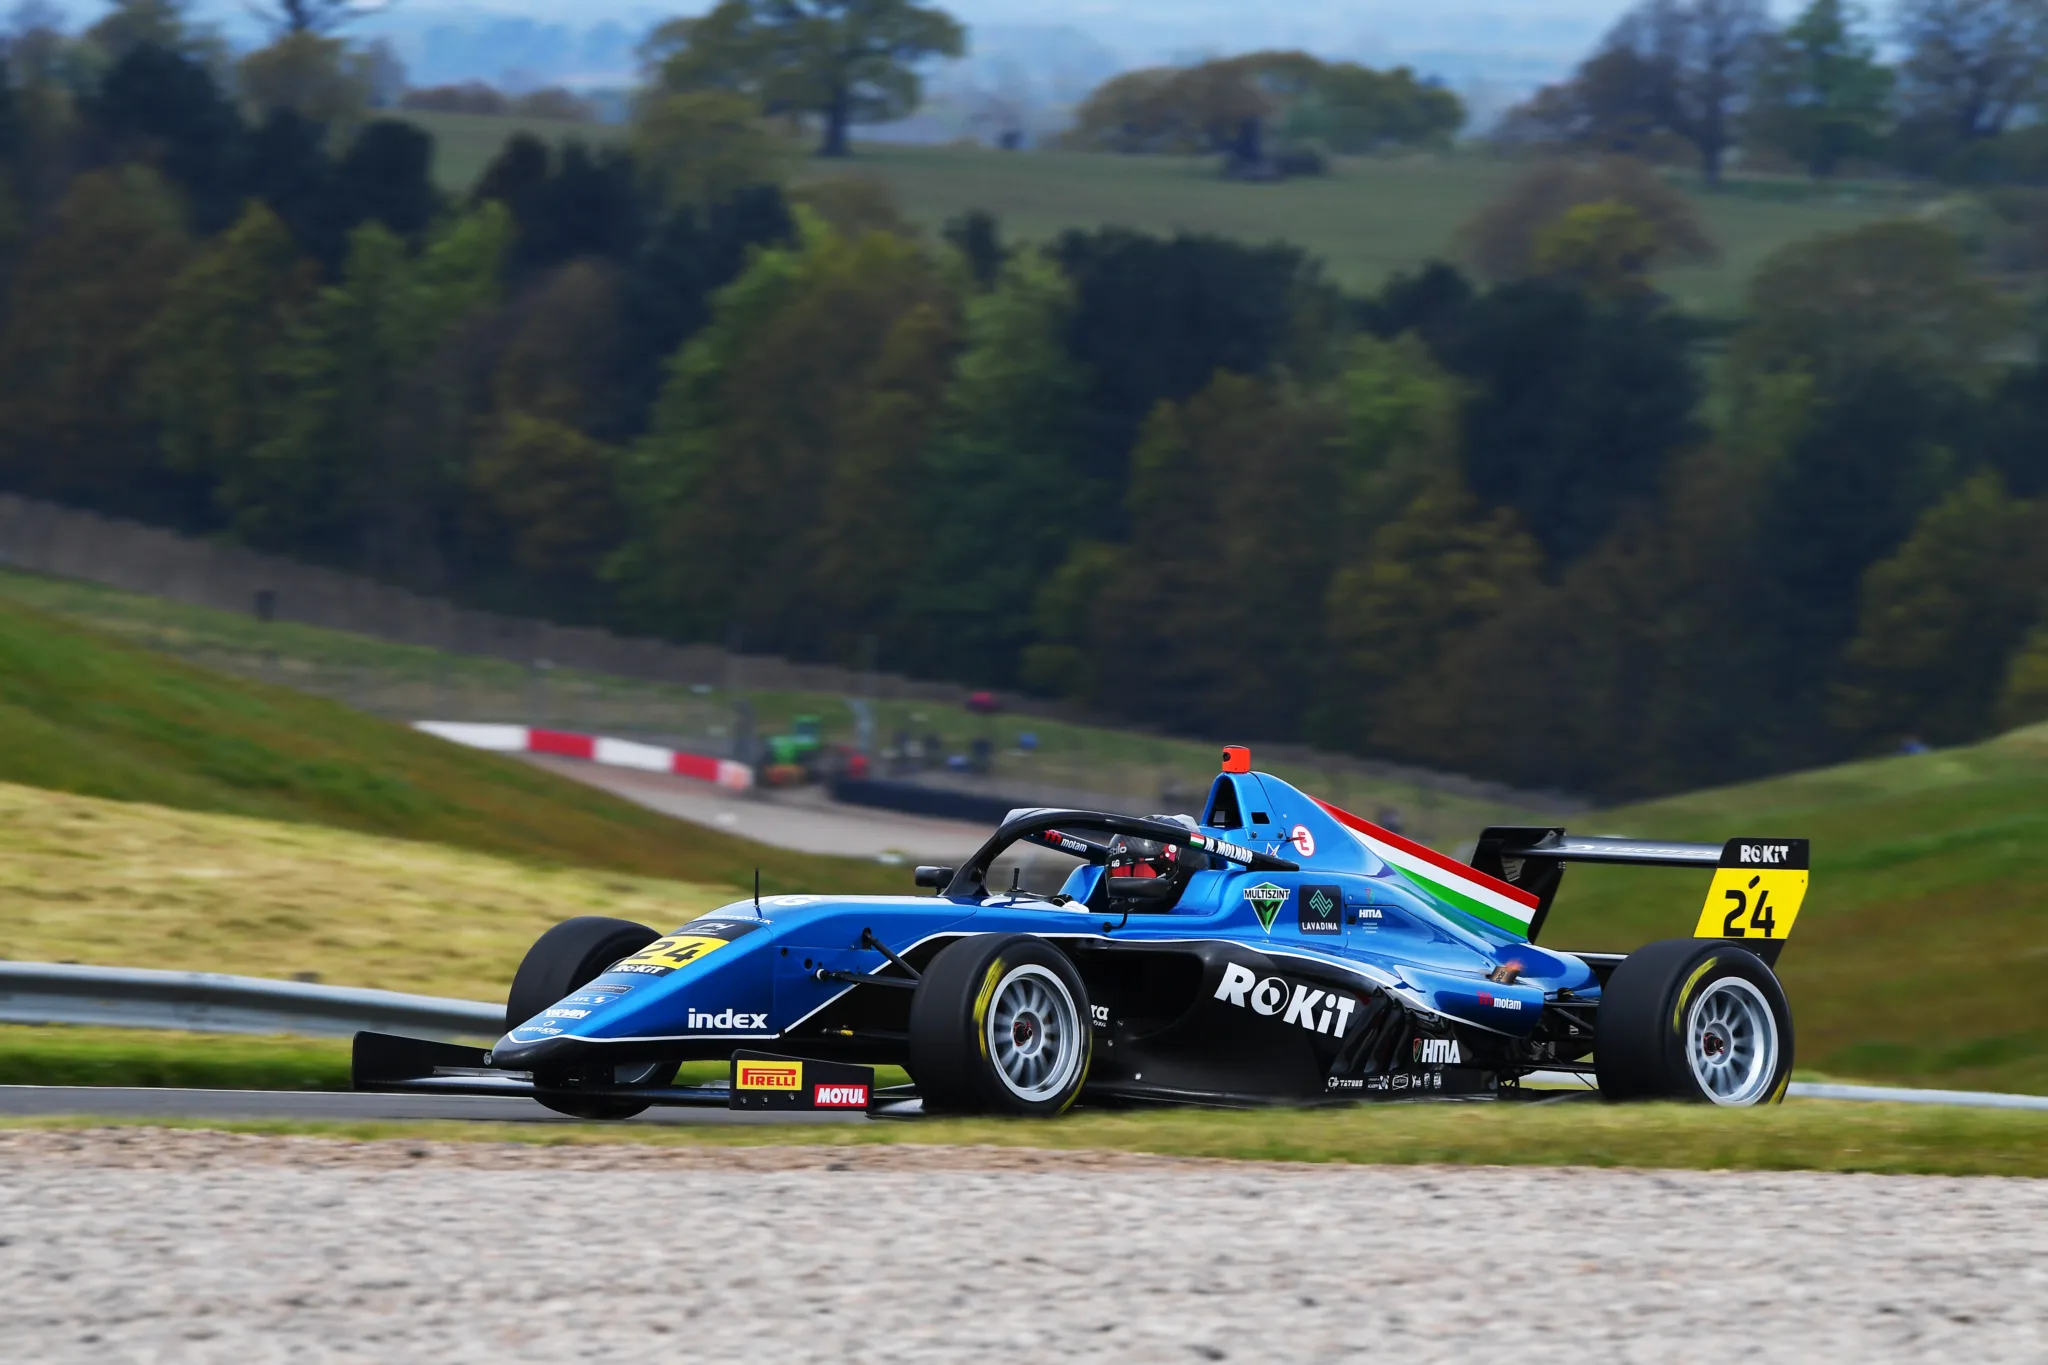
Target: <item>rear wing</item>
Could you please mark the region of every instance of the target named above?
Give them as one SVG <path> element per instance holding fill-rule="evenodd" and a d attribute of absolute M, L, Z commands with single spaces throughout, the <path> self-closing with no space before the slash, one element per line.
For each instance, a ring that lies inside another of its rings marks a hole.
<path fill-rule="evenodd" d="M 1471 861 L 1474 868 L 1537 898 L 1527 934 L 1532 943 L 1541 931 L 1569 862 L 1714 869 L 1714 875 L 1693 936 L 1741 940 L 1773 963 L 1796 919 L 1809 881 L 1810 847 L 1806 839 L 1738 837 L 1719 845 L 1597 836 L 1571 836 L 1561 827 L 1493 827 L 1482 832 Z"/>

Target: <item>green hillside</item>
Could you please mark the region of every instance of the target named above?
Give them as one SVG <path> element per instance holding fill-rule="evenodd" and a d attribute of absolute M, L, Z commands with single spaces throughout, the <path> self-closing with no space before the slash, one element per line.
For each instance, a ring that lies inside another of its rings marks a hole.
<path fill-rule="evenodd" d="M 1865 762 L 1674 798 L 1576 820 L 1574 830 L 1717 841 L 1735 835 L 1811 837 L 1814 863 L 1810 892 L 1780 966 L 1796 1015 L 1801 1069 L 1910 1083 L 2048 1093 L 2048 752 L 2048 726 L 2034 726 L 1973 747 Z M 1578 867 L 1569 871 L 1543 941 L 1567 948 L 1626 950 L 1650 939 L 1690 934 L 1707 885 L 1704 873 Z"/>
<path fill-rule="evenodd" d="M 693 688 L 556 668 L 537 674 L 510 661 L 449 653 L 345 632 L 214 610 L 70 580 L 0 570 L 0 600 L 10 600 L 204 668 L 331 698 L 358 710 L 402 721 L 426 718 L 520 723 L 648 740 L 707 753 L 725 752 L 740 696 L 751 707 L 759 735 L 782 732 L 799 715 L 817 715 L 828 741 L 856 739 L 854 713 L 839 695 Z M 1044 786 L 1181 808 L 1199 801 L 1217 762 L 1214 744 L 1033 717 L 974 715 L 961 706 L 881 700 L 872 703 L 877 738 L 886 745 L 899 733 L 938 737 L 943 752 L 967 751 L 978 738 L 990 741 L 994 755 L 986 789 L 1013 794 Z M 1368 815 L 1397 810 L 1406 832 L 1439 848 L 1457 848 L 1486 826 L 1551 818 L 1536 797 L 1517 804 L 1428 785 L 1340 758 L 1299 763 L 1264 755 L 1261 764 L 1320 796 Z M 1037 741 L 1030 753 L 1015 746 L 1024 730 Z"/>
<path fill-rule="evenodd" d="M 1202 232 L 1258 243 L 1279 240 L 1300 245 L 1324 261 L 1332 278 L 1351 290 L 1371 290 L 1393 273 L 1452 253 L 1455 231 L 1519 171 L 1517 164 L 1477 155 L 1337 159 L 1330 176 L 1263 185 L 1223 180 L 1213 159 L 1046 151 L 1004 153 L 976 146 L 861 145 L 850 162 L 800 161 L 798 183 L 847 174 L 885 183 L 909 219 L 931 233 L 972 208 L 994 212 L 1008 241 L 1047 241 L 1065 229 L 1121 226 L 1155 233 Z M 1669 271 L 1661 282 L 1684 307 L 1710 311 L 1732 310 L 1755 264 L 1776 248 L 1799 238 L 1850 227 L 1898 209 L 1896 190 L 1845 184 L 1816 193 L 1801 181 L 1737 181 L 1725 193 L 1695 196 L 1703 222 L 1725 253 L 1719 263 Z M 406 114 L 436 137 L 435 178 L 447 191 L 465 193 L 511 134 L 521 130 L 557 143 L 572 137 L 595 143 L 622 137 L 619 127 L 504 117 L 410 112 Z"/>
<path fill-rule="evenodd" d="M 231 678 L 135 647 L 0 598 L 0 781 L 178 808 L 318 824 L 450 845 L 534 861 L 603 868 L 707 884 L 744 885 L 759 865 L 765 885 L 901 890 L 907 875 L 871 864 L 781 852 L 670 819 L 513 760 L 470 751 L 292 690 Z"/>

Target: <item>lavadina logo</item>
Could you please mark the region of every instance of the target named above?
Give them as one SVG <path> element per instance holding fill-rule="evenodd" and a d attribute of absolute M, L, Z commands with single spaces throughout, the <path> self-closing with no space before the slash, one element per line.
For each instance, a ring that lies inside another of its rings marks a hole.
<path fill-rule="evenodd" d="M 738 1063 L 736 1083 L 740 1090 L 800 1091 L 803 1084 L 803 1064 L 799 1062 L 742 1062 Z"/>
<path fill-rule="evenodd" d="M 818 1084 L 813 1087 L 813 1105 L 819 1108 L 866 1108 L 868 1101 L 868 1086 L 861 1084 Z"/>

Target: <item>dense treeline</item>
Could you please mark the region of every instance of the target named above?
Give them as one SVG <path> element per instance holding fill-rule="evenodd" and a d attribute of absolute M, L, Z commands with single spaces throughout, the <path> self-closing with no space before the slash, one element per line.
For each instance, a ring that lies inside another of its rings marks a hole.
<path fill-rule="evenodd" d="M 1961 180 L 2043 182 L 2048 172 L 2048 12 L 2038 0 L 1900 0 L 1883 7 L 1883 28 L 1854 0 L 1808 0 L 1789 23 L 1777 23 L 1766 0 L 1638 0 L 1568 79 L 1545 88 L 1505 117 L 1492 136 L 1505 146 L 1567 148 L 1695 162 L 1708 182 L 1718 182 L 1730 153 L 1739 153 L 1745 166 L 1803 171 L 1818 179 L 1849 171 L 1889 171 Z"/>
<path fill-rule="evenodd" d="M 385 576 L 497 607 L 1070 697 L 1104 712 L 1219 735 L 1299 738 L 1524 782 L 1630 794 L 1716 780 L 2048 714 L 2048 377 L 2019 321 L 1939 227 L 1893 222 L 1792 247 L 1764 265 L 1740 326 L 1705 331 L 1659 298 L 1612 202 L 1579 203 L 1512 277 L 1484 290 L 1444 265 L 1347 298 L 1296 249 L 1100 230 L 1017 250 L 982 216 L 923 240 L 857 181 L 803 192 L 652 168 L 636 151 L 510 141 L 468 198 L 436 195 L 418 130 L 373 120 L 343 139 L 287 110 L 251 122 L 194 56 L 142 43 L 68 94 L 15 61 L 0 102 L 7 232 L 0 240 L 0 485 Z"/>

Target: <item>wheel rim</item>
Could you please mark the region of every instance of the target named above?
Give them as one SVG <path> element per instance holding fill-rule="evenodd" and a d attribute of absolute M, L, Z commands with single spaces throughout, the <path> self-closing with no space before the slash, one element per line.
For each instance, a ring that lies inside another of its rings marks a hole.
<path fill-rule="evenodd" d="M 1718 1105 L 1741 1106 L 1757 1103 L 1764 1095 L 1776 1070 L 1778 1043 L 1776 1017 L 1756 985 L 1737 977 L 1725 977 L 1711 983 L 1696 999 L 1689 1014 L 1686 1033 L 1687 1057 L 1694 1078 L 1708 1099 Z"/>
<path fill-rule="evenodd" d="M 1084 1036 L 1072 995 L 1056 974 L 1041 966 L 1024 964 L 1009 971 L 995 987 L 987 1013 L 987 1052 L 996 1064 L 996 1074 L 1010 1092 L 1026 1102 L 1044 1101 L 1060 1094 L 1072 1080 L 1079 1066 Z"/>

